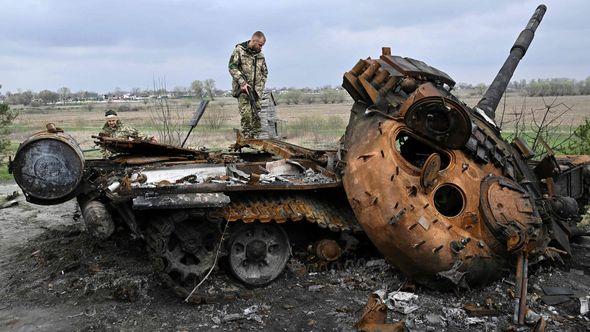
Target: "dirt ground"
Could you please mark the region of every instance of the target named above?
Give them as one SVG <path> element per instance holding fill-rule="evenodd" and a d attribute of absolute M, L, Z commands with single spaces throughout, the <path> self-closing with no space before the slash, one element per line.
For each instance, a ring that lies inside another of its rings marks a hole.
<path fill-rule="evenodd" d="M 352 331 L 371 292 L 383 289 L 393 292 L 405 283 L 405 277 L 376 255 L 340 263 L 319 271 L 308 269 L 294 258 L 290 261 L 288 270 L 269 286 L 253 289 L 246 289 L 227 275 L 223 269 L 216 270 L 200 289 L 205 304 L 186 304 L 163 286 L 153 273 L 141 240 L 129 238 L 125 232 L 116 233 L 110 240 L 100 241 L 88 236 L 74 201 L 54 206 L 38 206 L 27 203 L 21 195 L 17 206 L 0 210 L 0 330 L 21 331 L 99 330 L 226 331 L 244 330 L 295 331 Z M 506 330 L 512 326 L 513 299 L 509 295 L 514 288 L 511 275 L 505 278 L 481 289 L 445 293 L 418 287 L 413 292 L 418 297 L 410 302 L 418 308 L 407 314 L 388 310 L 388 322 L 404 321 L 410 331 Z M 580 315 L 580 297 L 590 296 L 590 246 L 574 245 L 574 257 L 564 270 L 541 264 L 532 270 L 529 281 L 529 306 L 548 320 L 548 331 L 585 330 L 590 328 L 588 317 Z M 540 297 L 547 286 L 566 287 L 571 293 L 564 303 L 551 306 L 544 304 Z M 467 304 L 485 305 L 497 311 L 495 316 L 469 317 L 463 307 Z M 0 198 L 19 189 L 11 182 L 0 184 Z M 516 329 L 527 331 L 529 326 Z"/>

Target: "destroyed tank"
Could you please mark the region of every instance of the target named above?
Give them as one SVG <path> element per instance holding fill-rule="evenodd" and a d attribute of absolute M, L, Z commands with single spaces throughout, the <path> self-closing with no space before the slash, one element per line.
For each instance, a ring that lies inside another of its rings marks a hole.
<path fill-rule="evenodd" d="M 119 225 L 124 225 L 133 235 L 144 239 L 155 268 L 178 295 L 186 297 L 193 288 L 214 266 L 219 257 L 225 259 L 227 267 L 238 280 L 249 286 L 262 286 L 274 280 L 284 269 L 294 247 L 302 249 L 297 252 L 311 252 L 316 265 L 331 263 L 345 253 L 344 249 L 355 245 L 354 233 L 363 234 L 346 200 L 341 180 L 336 170 L 337 151 L 307 149 L 273 139 L 237 139 L 232 151 L 223 153 L 188 149 L 163 144 L 95 136 L 97 144 L 113 153 L 110 159 L 85 159 L 75 139 L 53 124 L 48 124 L 47 130 L 33 135 L 22 143 L 9 167 L 29 202 L 44 205 L 58 204 L 75 197 L 78 201 L 87 230 L 100 239 L 108 239 Z"/>
<path fill-rule="evenodd" d="M 119 220 L 136 236 L 144 238 L 156 269 L 177 292 L 184 297 L 214 265 L 220 255 L 227 258 L 229 270 L 242 282 L 253 287 L 268 284 L 284 270 L 293 245 L 311 247 L 318 258 L 334 261 L 354 242 L 353 235 L 366 236 L 389 262 L 418 283 L 441 289 L 482 285 L 517 265 L 517 275 L 525 280 L 528 260 L 557 259 L 570 254 L 570 239 L 575 233 L 575 224 L 579 219 L 578 204 L 589 196 L 584 180 L 588 172 L 588 158 L 558 160 L 549 149 L 543 157 L 537 159 L 521 138 L 507 143 L 494 120 L 496 108 L 518 64 L 526 52 L 547 8 L 539 6 L 511 49 L 508 58 L 480 102 L 470 108 L 451 93 L 455 82 L 447 74 L 416 59 L 391 55 L 390 48 L 383 48 L 380 58 L 360 60 L 344 77 L 343 86 L 354 100 L 346 131 L 337 150 L 312 150 L 274 139 L 243 139 L 238 135 L 233 151 L 225 153 L 193 150 L 155 143 L 98 137 L 96 143 L 117 155 L 109 159 L 84 159 L 76 142 L 53 125 L 23 142 L 9 168 L 29 201 L 39 204 L 56 204 L 76 196 L 89 232 L 103 238 L 110 236 Z"/>

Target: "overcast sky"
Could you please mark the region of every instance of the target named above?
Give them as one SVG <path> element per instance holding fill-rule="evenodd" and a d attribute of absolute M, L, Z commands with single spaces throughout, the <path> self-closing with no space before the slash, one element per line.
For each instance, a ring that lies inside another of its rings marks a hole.
<path fill-rule="evenodd" d="M 55 89 L 65 86 L 74 91 L 83 90 L 105 92 L 118 87 L 124 89 L 152 87 L 153 78 L 165 77 L 169 89 L 178 86 L 187 86 L 195 79 L 213 78 L 220 89 L 230 88 L 227 61 L 235 44 L 247 40 L 254 30 L 263 30 L 268 37 L 264 50 L 269 68 L 268 87 L 311 87 L 341 84 L 342 74 L 353 66 L 359 58 L 378 57 L 382 46 L 390 46 L 393 54 L 417 58 L 446 72 L 458 82 L 489 83 L 503 62 L 513 41 L 525 25 L 540 1 L 428 1 L 373 1 L 369 4 L 358 1 L 332 0 L 263 1 L 109 0 L 60 1 L 56 0 L 0 0 L 0 82 L 3 91 Z M 534 41 L 512 79 L 564 77 L 583 79 L 590 75 L 590 0 L 560 1 L 545 1 L 548 9 Z"/>

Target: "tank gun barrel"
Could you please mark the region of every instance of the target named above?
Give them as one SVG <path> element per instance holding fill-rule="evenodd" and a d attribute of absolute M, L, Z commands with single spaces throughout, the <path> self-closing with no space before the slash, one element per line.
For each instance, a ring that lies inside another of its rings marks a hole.
<path fill-rule="evenodd" d="M 482 98 L 476 106 L 482 110 L 492 119 L 495 117 L 495 111 L 504 92 L 514 72 L 520 61 L 524 56 L 534 37 L 534 34 L 542 19 L 546 11 L 546 6 L 542 4 L 538 6 L 528 23 L 516 40 L 510 51 L 510 53 L 502 67 L 497 74 Z"/>

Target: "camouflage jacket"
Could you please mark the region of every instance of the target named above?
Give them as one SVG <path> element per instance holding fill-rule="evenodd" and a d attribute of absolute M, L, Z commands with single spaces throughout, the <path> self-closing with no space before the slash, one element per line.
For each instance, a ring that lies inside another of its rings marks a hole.
<path fill-rule="evenodd" d="M 229 71 L 233 79 L 232 86 L 232 94 L 234 97 L 238 97 L 240 93 L 240 87 L 246 82 L 253 87 L 257 94 L 261 97 L 264 90 L 265 84 L 267 79 L 268 71 L 264 56 L 262 52 L 255 52 L 248 47 L 248 41 L 237 44 L 230 58 L 228 66 L 229 67 Z"/>
<path fill-rule="evenodd" d="M 125 125 L 121 120 L 118 120 L 115 128 L 111 128 L 106 122 L 102 128 L 101 134 L 114 138 L 133 139 L 148 140 L 151 139 L 147 136 L 142 134 L 136 129 L 130 126 Z"/>

